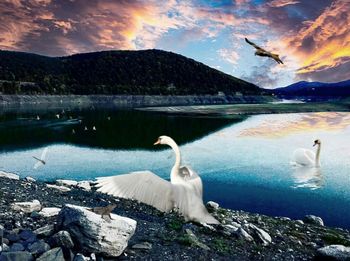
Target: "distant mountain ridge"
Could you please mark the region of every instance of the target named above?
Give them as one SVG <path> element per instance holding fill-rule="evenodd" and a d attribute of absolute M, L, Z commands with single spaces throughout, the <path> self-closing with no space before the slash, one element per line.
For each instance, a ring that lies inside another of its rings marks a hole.
<path fill-rule="evenodd" d="M 29 53 L 6 51 L 0 51 L 0 91 L 4 94 L 116 94 L 149 95 L 169 94 L 178 95 L 209 94 L 216 94 L 220 92 L 227 94 L 233 94 L 237 93 L 253 95 L 259 95 L 263 93 L 262 89 L 255 85 L 219 71 L 192 59 L 173 53 L 160 50 L 143 50 L 141 51 L 107 51 L 79 54 L 63 57 L 48 57 Z"/>
<path fill-rule="evenodd" d="M 342 82 L 332 83 L 312 82 L 302 81 L 298 82 L 285 87 L 277 88 L 269 91 L 277 96 L 290 97 L 318 97 L 323 98 L 332 97 L 346 97 L 350 96 L 350 80 L 340 81 Z"/>

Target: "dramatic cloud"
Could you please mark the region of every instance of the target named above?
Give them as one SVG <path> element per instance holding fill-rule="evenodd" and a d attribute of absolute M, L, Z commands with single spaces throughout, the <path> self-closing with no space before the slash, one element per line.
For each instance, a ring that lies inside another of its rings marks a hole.
<path fill-rule="evenodd" d="M 86 52 L 113 49 L 143 49 L 164 47 L 168 50 L 176 50 L 181 53 L 189 46 L 197 43 L 202 46 L 201 50 L 208 48 L 207 53 L 217 58 L 214 66 L 219 66 L 224 70 L 232 72 L 232 68 L 227 70 L 227 62 L 235 65 L 239 74 L 234 76 L 242 77 L 264 87 L 280 86 L 281 82 L 290 82 L 301 79 L 328 81 L 337 81 L 349 78 L 350 64 L 350 6 L 348 0 L 320 0 L 316 1 L 300 0 L 264 0 L 258 1 L 244 0 L 222 1 L 175 0 L 165 1 L 149 0 L 72 0 L 68 1 L 50 0 L 2 0 L 0 4 L 0 49 L 27 51 L 54 56 L 58 56 L 81 52 Z M 245 36 L 267 49 L 280 54 L 286 65 L 282 66 L 260 57 L 245 55 L 251 51 L 244 41 Z M 206 61 L 205 55 L 197 49 L 192 57 L 201 61 Z M 247 56 L 250 61 L 246 62 Z"/>
<path fill-rule="evenodd" d="M 344 1 L 335 1 L 320 14 L 315 20 L 303 22 L 303 26 L 300 30 L 289 35 L 283 40 L 287 45 L 289 49 L 299 60 L 301 65 L 297 72 L 298 79 L 301 79 L 306 77 L 315 80 L 320 80 L 320 76 L 324 79 L 328 77 L 333 78 L 332 75 L 337 67 L 350 69 L 350 6 L 348 2 Z M 338 75 L 337 81 L 347 79 L 348 74 L 341 77 Z"/>
<path fill-rule="evenodd" d="M 239 58 L 239 54 L 235 51 L 227 49 L 219 49 L 218 52 L 221 58 L 228 62 L 232 64 L 237 64 L 237 62 Z"/>

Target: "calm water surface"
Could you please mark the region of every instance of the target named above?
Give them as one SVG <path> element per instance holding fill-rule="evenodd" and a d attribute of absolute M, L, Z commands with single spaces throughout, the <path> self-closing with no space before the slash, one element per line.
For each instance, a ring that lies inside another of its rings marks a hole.
<path fill-rule="evenodd" d="M 224 207 L 298 219 L 307 214 L 314 214 L 322 217 L 327 225 L 350 228 L 350 113 L 339 113 L 335 112 L 268 115 L 251 116 L 242 120 L 167 116 L 158 114 L 130 111 L 91 110 L 87 111 L 64 112 L 58 120 L 54 113 L 40 114 L 40 120 L 36 120 L 36 114 L 10 114 L 0 115 L 0 169 L 17 173 L 23 177 L 30 176 L 42 180 L 54 180 L 59 178 L 80 180 L 125 173 L 138 170 L 150 170 L 164 178 L 169 178 L 170 170 L 174 162 L 174 157 L 169 149 L 152 147 L 153 143 L 159 135 L 166 134 L 173 137 L 180 144 L 184 164 L 188 164 L 200 174 L 204 183 L 204 200 L 214 200 Z M 295 149 L 301 147 L 312 149 L 313 141 L 317 138 L 322 140 L 321 159 L 322 168 L 293 168 L 290 164 L 292 154 Z M 32 169 L 36 161 L 31 156 L 39 157 L 44 147 L 48 147 L 47 164 L 36 170 Z M 96 126 L 96 131 L 92 131 L 92 126 Z"/>

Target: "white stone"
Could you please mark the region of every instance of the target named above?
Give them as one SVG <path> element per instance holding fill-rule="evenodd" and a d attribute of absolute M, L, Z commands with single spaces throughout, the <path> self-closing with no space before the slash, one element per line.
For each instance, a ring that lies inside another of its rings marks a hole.
<path fill-rule="evenodd" d="M 58 179 L 60 180 L 56 180 L 56 183 L 60 186 L 75 186 L 79 183 L 77 181 L 71 180 L 64 180 Z"/>
<path fill-rule="evenodd" d="M 206 206 L 215 210 L 219 208 L 219 204 L 215 202 L 211 201 L 208 201 L 206 205 L 208 205 Z"/>
<path fill-rule="evenodd" d="M 324 226 L 324 222 L 323 222 L 322 218 L 318 217 L 319 216 L 310 215 L 306 215 L 303 220 L 305 224 L 306 223 L 315 225 Z"/>
<path fill-rule="evenodd" d="M 258 237 L 261 241 L 264 246 L 266 246 L 272 242 L 271 236 L 265 231 L 252 224 L 245 225 L 248 229 L 253 231 Z"/>
<path fill-rule="evenodd" d="M 17 202 L 12 204 L 11 206 L 13 210 L 17 211 L 21 211 L 25 213 L 31 213 L 34 211 L 40 211 L 42 207 L 39 201 L 38 200 L 34 200 L 31 202 Z"/>
<path fill-rule="evenodd" d="M 240 238 L 242 238 L 250 242 L 254 240 L 252 236 L 247 233 L 249 232 L 247 232 L 242 228 L 238 228 L 236 232 L 234 233 Z"/>
<path fill-rule="evenodd" d="M 350 247 L 346 247 L 342 245 L 331 245 L 317 249 L 317 256 L 321 258 L 320 260 L 323 260 L 323 258 L 326 258 L 334 260 L 346 261 L 350 260 Z"/>
<path fill-rule="evenodd" d="M 2 177 L 12 179 L 19 180 L 19 176 L 17 174 L 1 171 L 0 172 L 0 177 Z"/>
<path fill-rule="evenodd" d="M 44 217 L 50 217 L 58 215 L 58 213 L 59 213 L 61 209 L 60 208 L 52 207 L 46 207 L 48 208 L 43 208 L 38 214 Z"/>
<path fill-rule="evenodd" d="M 135 232 L 137 222 L 135 220 L 114 214 L 111 214 L 112 220 L 105 220 L 99 215 L 83 207 L 67 204 L 63 208 L 59 214 L 58 219 L 58 223 L 61 227 L 63 229 L 69 232 L 74 241 L 78 241 L 82 251 L 107 256 L 116 257 L 122 254 L 128 244 L 128 241 Z"/>
<path fill-rule="evenodd" d="M 33 178 L 29 176 L 25 178 L 26 181 L 31 182 L 35 182 L 37 181 Z"/>
<path fill-rule="evenodd" d="M 78 181 L 77 187 L 81 188 L 87 191 L 91 191 L 91 187 L 89 182 L 87 181 L 80 181 L 79 183 Z"/>
<path fill-rule="evenodd" d="M 62 192 L 67 192 L 71 190 L 70 188 L 64 186 L 60 186 L 48 184 L 46 184 L 48 188 L 51 188 L 56 189 Z"/>

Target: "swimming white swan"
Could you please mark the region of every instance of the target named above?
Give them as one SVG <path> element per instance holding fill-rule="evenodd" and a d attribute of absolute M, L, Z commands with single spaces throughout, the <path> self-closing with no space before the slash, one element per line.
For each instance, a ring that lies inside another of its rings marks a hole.
<path fill-rule="evenodd" d="M 32 156 L 33 158 L 37 160 L 37 161 L 34 166 L 33 168 L 36 169 L 46 164 L 46 157 L 48 149 L 47 147 L 45 148 L 44 149 L 41 155 L 40 159 L 34 156 Z"/>
<path fill-rule="evenodd" d="M 317 146 L 316 156 L 313 151 L 304 148 L 300 148 L 294 151 L 293 156 L 293 161 L 291 162 L 293 165 L 304 166 L 316 167 L 320 167 L 320 159 L 321 141 L 318 139 L 314 141 L 314 146 L 318 145 Z"/>
<path fill-rule="evenodd" d="M 186 221 L 193 221 L 201 223 L 220 224 L 215 218 L 209 214 L 203 203 L 202 196 L 202 182 L 200 176 L 187 166 L 180 166 L 181 161 L 181 157 L 179 148 L 173 139 L 167 136 L 160 136 L 154 145 L 162 144 L 170 146 L 175 153 L 176 157 L 175 163 L 170 174 L 170 182 L 159 177 L 155 174 L 149 171 L 141 171 L 120 175 L 108 177 L 97 178 L 97 183 L 98 191 L 118 197 L 134 199 L 154 207 L 164 212 L 177 208 L 184 217 Z"/>

